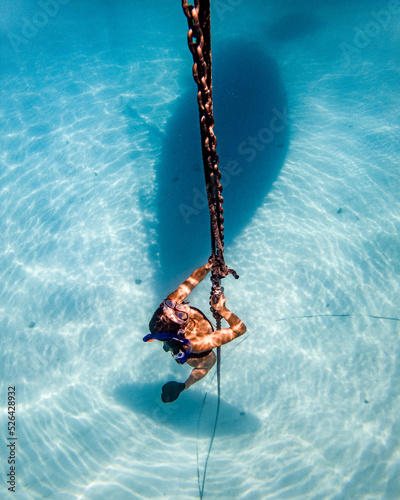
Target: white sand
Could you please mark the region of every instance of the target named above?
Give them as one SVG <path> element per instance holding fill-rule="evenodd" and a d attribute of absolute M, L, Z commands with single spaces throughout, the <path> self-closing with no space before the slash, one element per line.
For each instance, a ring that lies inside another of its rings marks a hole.
<path fill-rule="evenodd" d="M 161 145 L 156 128 L 162 133 L 179 92 L 182 74 L 189 70 L 180 8 L 154 7 L 137 13 L 134 33 L 113 26 L 106 12 L 87 6 L 86 17 L 70 3 L 33 38 L 21 54 L 14 54 L 5 35 L 1 40 L 7 71 L 1 82 L 0 193 L 0 314 L 1 446 L 2 498 L 35 499 L 198 499 L 196 447 L 203 467 L 213 423 L 216 387 L 210 375 L 172 405 L 161 404 L 158 388 L 169 379 L 183 380 L 189 369 L 177 366 L 158 346 L 141 343 L 153 310 L 161 299 L 154 286 L 156 264 L 148 259 L 148 247 L 157 237 L 152 233 L 155 168 Z M 353 42 L 354 30 L 373 21 L 369 4 L 346 11 L 335 2 L 324 6 L 311 2 L 308 9 L 321 25 L 307 35 L 277 41 L 270 37 L 269 27 L 293 9 L 290 1 L 279 3 L 280 11 L 253 3 L 251 8 L 243 3 L 223 14 L 214 11 L 215 45 L 226 35 L 252 37 L 277 60 L 288 95 L 291 137 L 289 150 L 281 175 L 248 227 L 226 251 L 227 263 L 241 274 L 239 282 L 228 278 L 224 284 L 229 304 L 249 325 L 246 341 L 223 348 L 221 420 L 208 467 L 205 498 L 248 499 L 396 499 L 400 490 L 399 321 L 369 317 L 399 318 L 400 224 L 398 56 L 400 16 L 393 16 L 388 26 L 348 60 L 340 45 Z M 8 471 L 6 440 L 7 419 L 5 399 L 8 384 L 18 386 L 18 420 L 17 495 L 7 495 L 4 478 Z M 81 50 L 86 24 L 100 27 L 103 39 Z M 207 310 L 208 284 L 204 283 L 194 295 L 193 303 Z M 206 389 L 210 392 L 203 412 L 204 420 L 196 437 L 200 406 Z M 134 45 L 121 48 L 118 42 L 136 36 Z M 20 16 L 13 15 L 14 31 L 19 29 Z M 142 197 L 147 198 L 150 208 L 143 210 Z"/>

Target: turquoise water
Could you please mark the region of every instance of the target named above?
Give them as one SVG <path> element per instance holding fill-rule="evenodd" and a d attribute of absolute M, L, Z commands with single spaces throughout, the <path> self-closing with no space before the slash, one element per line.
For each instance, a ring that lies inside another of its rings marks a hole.
<path fill-rule="evenodd" d="M 202 474 L 212 431 L 216 405 L 216 377 L 210 374 L 171 405 L 162 405 L 159 388 L 168 380 L 185 380 L 190 369 L 179 366 L 156 345 L 141 342 L 156 306 L 194 267 L 208 259 L 208 215 L 191 189 L 201 177 L 198 133 L 191 102 L 196 98 L 181 2 L 97 2 L 8 0 L 0 6 L 0 127 L 0 356 L 1 406 L 0 429 L 1 498 L 29 499 L 199 499 L 197 467 Z M 204 498 L 249 499 L 396 499 L 400 497 L 399 302 L 400 209 L 399 152 L 399 80 L 400 10 L 398 2 L 313 2 L 212 1 L 213 51 L 216 129 L 226 194 L 226 260 L 240 275 L 238 282 L 229 277 L 224 282 L 228 306 L 248 324 L 246 337 L 222 348 L 221 414 L 207 470 Z M 17 386 L 17 421 L 16 494 L 8 493 L 7 387 Z M 209 283 L 203 282 L 193 294 L 192 303 L 207 312 Z M 200 212 L 187 223 L 178 208 L 183 202 Z M 238 161 L 238 168 L 229 170 L 229 161 Z M 207 398 L 199 421 L 200 409 L 206 392 Z"/>

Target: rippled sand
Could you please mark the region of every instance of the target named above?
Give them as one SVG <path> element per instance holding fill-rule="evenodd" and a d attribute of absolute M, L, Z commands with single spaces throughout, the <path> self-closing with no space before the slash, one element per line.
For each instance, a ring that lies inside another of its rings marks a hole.
<path fill-rule="evenodd" d="M 160 386 L 170 379 L 184 380 L 189 368 L 177 366 L 158 346 L 142 344 L 150 316 L 163 297 L 155 287 L 157 263 L 150 259 L 150 246 L 158 242 L 154 230 L 155 170 L 167 122 L 191 61 L 185 50 L 185 21 L 171 25 L 171 33 L 165 34 L 163 22 L 182 14 L 161 7 L 149 28 L 150 8 L 136 26 L 134 48 L 115 46 L 110 33 L 88 51 L 74 39 L 85 27 L 71 4 L 30 42 L 25 53 L 12 57 L 6 38 L 1 40 L 10 65 L 1 80 L 0 195 L 0 288 L 1 472 L 7 474 L 5 386 L 18 385 L 17 499 L 198 499 L 196 449 L 202 474 L 216 409 L 216 383 L 210 375 L 170 406 L 160 403 Z M 225 13 L 214 10 L 215 44 L 224 37 L 227 19 L 232 19 L 231 33 L 254 39 L 277 60 L 287 92 L 290 124 L 290 146 L 280 176 L 245 230 L 226 251 L 227 263 L 241 274 L 239 282 L 229 278 L 224 283 L 228 304 L 249 326 L 245 340 L 222 348 L 221 416 L 207 471 L 205 498 L 248 499 L 396 499 L 400 490 L 399 313 L 400 206 L 398 72 L 394 58 L 399 42 L 398 17 L 348 62 L 339 44 L 352 41 L 355 27 L 371 22 L 370 6 L 354 8 L 342 16 L 336 5 L 310 3 L 310 27 L 293 32 L 290 2 L 279 2 L 280 8 L 264 7 L 251 10 L 243 3 Z M 208 282 L 194 293 L 193 303 L 207 311 Z M 69 44 L 67 52 L 51 52 L 52 36 L 58 47 Z M 208 395 L 199 424 L 200 408 L 206 391 Z M 298 20 L 307 26 L 307 15 Z"/>

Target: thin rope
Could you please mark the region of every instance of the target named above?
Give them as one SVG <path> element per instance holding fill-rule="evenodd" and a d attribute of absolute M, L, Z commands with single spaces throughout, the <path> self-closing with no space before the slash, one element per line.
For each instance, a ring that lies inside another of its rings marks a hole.
<path fill-rule="evenodd" d="M 371 315 L 366 314 L 354 313 L 349 313 L 347 314 L 323 314 L 311 315 L 293 316 L 285 317 L 275 320 L 276 322 L 280 321 L 284 321 L 290 319 L 302 319 L 322 317 L 351 317 L 356 316 L 367 317 L 375 319 L 380 319 L 394 321 L 400 321 L 400 318 Z"/>
<path fill-rule="evenodd" d="M 373 315 L 353 313 L 354 314 L 326 314 L 308 315 L 288 317 L 281 318 L 274 320 L 277 322 L 292 319 L 306 319 L 322 317 L 332 317 L 337 318 L 342 317 L 359 316 L 368 317 L 374 319 L 379 319 L 393 321 L 400 321 L 400 318 L 379 316 Z M 215 434 L 217 421 L 215 421 L 213 432 L 205 464 L 205 468 L 202 483 L 200 479 L 199 455 L 198 444 L 196 449 L 197 459 L 197 471 L 199 491 L 201 500 L 203 499 L 206 474 L 206 470 Z M 218 357 L 217 360 L 217 371 L 213 375 L 206 391 L 201 405 L 197 425 L 197 444 L 199 439 L 199 431 L 202 413 L 207 399 L 209 387 L 210 387 L 214 379 L 215 375 L 219 376 L 220 367 L 218 365 Z M 241 341 L 234 345 L 225 358 L 229 357 L 232 352 L 236 348 L 250 337 L 250 335 L 246 335 Z M 220 386 L 218 381 L 218 391 L 217 414 L 219 414 L 220 406 L 220 400 L 219 396 L 220 390 Z"/>
<path fill-rule="evenodd" d="M 220 376 L 221 358 L 220 354 L 221 348 L 217 346 L 217 368 L 216 372 L 217 376 L 217 404 L 216 415 L 212 434 L 211 438 L 204 467 L 202 482 L 200 476 L 199 460 L 198 445 L 196 450 L 197 454 L 197 468 L 198 484 L 200 500 L 203 499 L 205 484 L 207 468 L 216 432 L 220 408 Z M 201 417 L 204 405 L 207 398 L 208 390 L 207 390 L 204 397 L 200 410 L 197 429 L 197 441 L 198 443 L 199 424 L 200 426 Z M 214 378 L 213 376 L 210 382 L 211 383 Z"/>
<path fill-rule="evenodd" d="M 200 484 L 199 450 L 198 447 L 199 435 L 199 431 L 202 414 L 203 410 L 208 394 L 209 389 L 214 380 L 216 374 L 218 379 L 220 370 L 220 366 L 218 366 L 218 356 L 217 358 L 217 370 L 213 374 L 205 393 L 200 410 L 197 424 L 196 441 L 197 470 L 198 482 L 200 498 L 202 500 L 204 493 L 205 479 L 205 475 L 206 467 L 204 472 L 202 484 Z M 230 354 L 246 340 L 249 338 L 249 334 L 241 340 L 232 347 L 225 358 L 230 356 Z M 209 447 L 206 462 L 207 465 L 211 450 L 211 449 L 215 434 L 217 423 L 216 419 L 214 426 L 212 437 Z M 220 385 L 218 381 L 218 390 L 217 411 L 217 415 L 219 414 L 220 406 Z M 218 346 L 217 351 L 221 348 Z"/>

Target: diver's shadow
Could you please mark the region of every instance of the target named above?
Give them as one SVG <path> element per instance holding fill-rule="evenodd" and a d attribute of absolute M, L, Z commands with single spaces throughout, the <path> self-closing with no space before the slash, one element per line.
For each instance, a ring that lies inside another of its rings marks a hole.
<path fill-rule="evenodd" d="M 162 382 L 144 384 L 127 384 L 119 386 L 114 392 L 114 396 L 117 402 L 136 412 L 145 415 L 157 424 L 179 430 L 187 435 L 197 435 L 201 437 L 209 437 L 214 425 L 217 403 L 217 396 L 208 394 L 202 412 L 200 426 L 198 420 L 204 397 L 204 393 L 193 388 L 181 394 L 177 401 L 167 404 L 163 404 L 160 397 Z M 258 418 L 237 408 L 221 399 L 217 431 L 217 435 L 237 435 L 253 433 L 257 432 L 261 426 Z"/>

